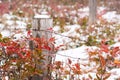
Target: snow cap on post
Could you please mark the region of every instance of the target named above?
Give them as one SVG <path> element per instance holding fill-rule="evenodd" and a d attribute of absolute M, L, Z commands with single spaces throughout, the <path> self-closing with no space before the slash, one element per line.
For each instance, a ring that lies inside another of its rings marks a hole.
<path fill-rule="evenodd" d="M 46 10 L 47 9 L 43 9 L 40 14 L 37 14 L 33 17 L 36 18 L 50 18 L 50 16 Z"/>

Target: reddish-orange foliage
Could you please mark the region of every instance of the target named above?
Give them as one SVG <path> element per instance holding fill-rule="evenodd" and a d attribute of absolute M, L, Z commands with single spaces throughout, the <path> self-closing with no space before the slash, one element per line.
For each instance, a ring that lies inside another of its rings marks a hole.
<path fill-rule="evenodd" d="M 101 64 L 101 66 L 104 70 L 106 63 L 106 62 L 104 58 L 100 53 L 99 56 Z"/>
<path fill-rule="evenodd" d="M 120 48 L 118 47 L 114 47 L 113 49 L 112 47 L 111 54 L 113 56 L 117 56 L 115 55 L 120 54 Z"/>
<path fill-rule="evenodd" d="M 55 67 L 53 68 L 57 69 L 60 69 L 62 65 L 62 62 L 60 61 L 56 61 L 55 63 Z"/>
<path fill-rule="evenodd" d="M 81 70 L 80 65 L 79 63 L 76 63 L 72 66 L 74 67 L 71 67 L 72 70 L 74 74 L 81 74 Z"/>
<path fill-rule="evenodd" d="M 80 64 L 78 63 L 76 63 L 75 66 L 77 70 L 80 70 Z"/>
<path fill-rule="evenodd" d="M 54 42 L 55 41 L 55 37 L 51 37 L 49 40 L 49 42 Z"/>
<path fill-rule="evenodd" d="M 119 68 L 120 66 L 120 60 L 116 60 L 118 59 L 114 60 L 114 64 L 118 66 Z"/>
<path fill-rule="evenodd" d="M 107 45 L 105 40 L 104 39 L 101 43 L 101 47 L 100 45 L 101 51 L 102 51 L 106 53 L 110 52 L 109 51 L 109 49 L 108 46 L 109 48 L 108 43 Z"/>

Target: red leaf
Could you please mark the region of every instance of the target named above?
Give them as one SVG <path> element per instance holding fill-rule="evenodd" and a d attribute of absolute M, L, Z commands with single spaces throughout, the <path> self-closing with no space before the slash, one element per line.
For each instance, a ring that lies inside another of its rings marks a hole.
<path fill-rule="evenodd" d="M 23 59 L 25 57 L 20 53 L 18 53 L 19 57 Z"/>
<path fill-rule="evenodd" d="M 55 41 L 55 37 L 53 37 L 49 39 L 49 42 L 54 42 Z"/>
<path fill-rule="evenodd" d="M 112 49 L 111 54 L 113 56 L 115 56 L 118 52 L 119 51 L 120 51 L 119 47 L 116 47 Z"/>
<path fill-rule="evenodd" d="M 18 60 L 14 59 L 10 61 L 15 62 Z"/>
<path fill-rule="evenodd" d="M 48 45 L 44 45 L 43 48 L 50 51 L 51 49 Z"/>
<path fill-rule="evenodd" d="M 71 64 L 72 62 L 68 57 L 68 64 Z"/>
<path fill-rule="evenodd" d="M 80 70 L 80 66 L 79 63 L 76 63 L 75 66 L 77 70 Z"/>
<path fill-rule="evenodd" d="M 103 56 L 101 55 L 99 55 L 100 60 L 102 68 L 104 68 L 106 64 L 106 62 Z"/>
<path fill-rule="evenodd" d="M 101 48 L 100 46 L 101 50 L 102 51 L 106 53 L 110 52 L 109 51 L 109 47 L 108 49 L 109 46 L 106 44 L 104 43 L 107 41 L 103 40 L 101 43 Z"/>
<path fill-rule="evenodd" d="M 111 75 L 111 73 L 106 73 L 105 75 L 104 73 L 104 77 L 103 80 L 107 80 Z"/>
<path fill-rule="evenodd" d="M 30 52 L 28 51 L 26 51 L 25 58 L 29 58 L 30 56 Z"/>
<path fill-rule="evenodd" d="M 73 65 L 75 66 L 70 69 L 72 69 L 74 74 L 81 74 L 80 68 L 81 70 L 79 63 L 77 63 Z"/>
<path fill-rule="evenodd" d="M 27 36 L 31 36 L 31 31 L 30 29 L 27 33 Z"/>

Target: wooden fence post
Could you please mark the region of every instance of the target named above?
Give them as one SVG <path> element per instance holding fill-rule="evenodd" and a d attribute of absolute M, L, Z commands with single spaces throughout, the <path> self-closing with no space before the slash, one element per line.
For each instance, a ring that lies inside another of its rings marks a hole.
<path fill-rule="evenodd" d="M 89 23 L 87 24 L 91 25 L 96 23 L 97 17 L 96 19 L 97 9 L 97 0 L 89 0 Z"/>
<path fill-rule="evenodd" d="M 33 20 L 32 29 L 32 33 L 33 37 L 38 38 L 40 38 L 44 36 L 45 39 L 47 40 L 52 37 L 52 32 L 47 30 L 53 26 L 53 19 L 48 15 L 46 11 L 44 11 L 39 15 L 34 16 Z M 42 78 L 43 77 L 44 78 L 48 77 L 49 73 L 48 69 L 43 69 L 48 66 L 44 65 L 40 65 L 40 67 L 44 70 Z M 46 64 L 50 64 L 50 61 L 51 57 L 49 56 L 45 56 L 45 60 L 42 62 Z M 45 55 L 51 54 L 52 52 L 53 51 L 43 50 L 42 49 L 42 54 Z"/>

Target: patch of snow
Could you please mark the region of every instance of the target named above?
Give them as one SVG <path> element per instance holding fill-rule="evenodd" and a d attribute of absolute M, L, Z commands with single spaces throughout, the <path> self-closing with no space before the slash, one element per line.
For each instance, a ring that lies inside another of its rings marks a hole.
<path fill-rule="evenodd" d="M 82 8 L 78 9 L 78 11 L 87 12 L 89 11 L 89 8 L 87 7 Z"/>
<path fill-rule="evenodd" d="M 81 46 L 81 47 L 73 49 L 62 51 L 58 51 L 56 54 L 56 59 L 54 60 L 59 61 L 61 61 L 66 62 L 69 57 L 64 57 L 67 56 L 73 57 L 73 59 L 76 58 L 76 60 L 79 59 L 88 59 L 88 54 L 87 56 L 86 49 L 89 47 L 85 46 Z M 61 56 L 64 55 L 66 56 Z M 72 59 L 72 58 L 71 57 L 71 59 Z"/>
<path fill-rule="evenodd" d="M 8 14 L 4 14 L 3 17 L 4 18 L 8 19 L 9 20 L 14 17 Z"/>
<path fill-rule="evenodd" d="M 77 13 L 75 9 L 74 11 L 71 11 L 70 14 L 76 14 Z"/>
<path fill-rule="evenodd" d="M 120 23 L 120 15 L 117 14 L 116 11 L 110 11 L 112 12 L 108 12 L 102 16 L 103 18 L 110 22 L 116 22 Z"/>
<path fill-rule="evenodd" d="M 16 23 L 18 24 L 17 28 L 21 29 L 19 28 L 23 29 L 26 29 L 26 23 L 21 21 L 16 21 Z"/>
<path fill-rule="evenodd" d="M 9 80 L 9 77 L 7 76 L 6 75 L 5 80 Z M 4 80 L 4 79 L 3 78 L 3 80 Z"/>
<path fill-rule="evenodd" d="M 37 14 L 33 17 L 36 18 L 50 18 L 50 15 L 39 15 Z"/>
<path fill-rule="evenodd" d="M 113 47 L 119 47 L 120 46 L 120 42 L 118 42 L 116 43 L 110 46 Z"/>
<path fill-rule="evenodd" d="M 115 79 L 120 78 L 120 68 L 116 69 L 118 68 L 114 69 L 113 68 L 110 72 L 114 74 L 110 74 L 112 75 L 106 80 L 117 80 Z"/>
<path fill-rule="evenodd" d="M 1 31 L 4 27 L 4 24 L 0 24 L 0 29 Z"/>
<path fill-rule="evenodd" d="M 53 30 L 56 32 L 59 32 L 60 28 L 59 26 L 54 26 Z"/>
<path fill-rule="evenodd" d="M 108 8 L 104 7 L 98 7 L 97 13 L 101 13 L 99 12 L 106 10 Z"/>
<path fill-rule="evenodd" d="M 21 39 L 25 39 L 23 38 L 27 36 L 27 32 L 25 32 L 23 33 L 15 34 L 14 37 L 16 40 Z"/>
<path fill-rule="evenodd" d="M 78 9 L 78 13 L 77 13 L 80 18 L 81 18 L 85 17 L 89 15 L 89 8 L 87 7 L 82 8 Z"/>
<path fill-rule="evenodd" d="M 14 21 L 10 20 L 7 20 L 6 23 L 10 26 L 14 24 Z"/>
<path fill-rule="evenodd" d="M 61 48 L 63 49 L 73 47 L 71 48 L 76 48 L 77 44 L 73 43 L 71 38 L 68 37 L 75 37 L 79 39 L 80 35 L 80 34 L 75 31 L 75 30 L 79 29 L 78 30 L 80 29 L 80 25 L 76 24 L 73 25 L 68 25 L 64 26 L 65 32 L 61 33 L 60 32 L 60 36 L 59 34 L 54 34 L 54 36 L 56 39 L 55 44 L 56 46 L 61 45 L 65 44 L 64 45 L 64 47 L 62 46 Z M 55 26 L 53 30 L 57 30 L 58 31 L 60 29 L 59 26 Z M 71 44 L 69 44 L 70 42 Z M 72 44 L 72 46 L 70 45 Z M 79 43 L 78 42 L 78 44 L 79 44 Z M 73 44 L 74 44 L 74 45 L 73 46 Z"/>
<path fill-rule="evenodd" d="M 10 32 L 9 30 L 5 30 L 1 31 L 2 36 L 5 37 L 9 37 L 11 33 Z"/>

